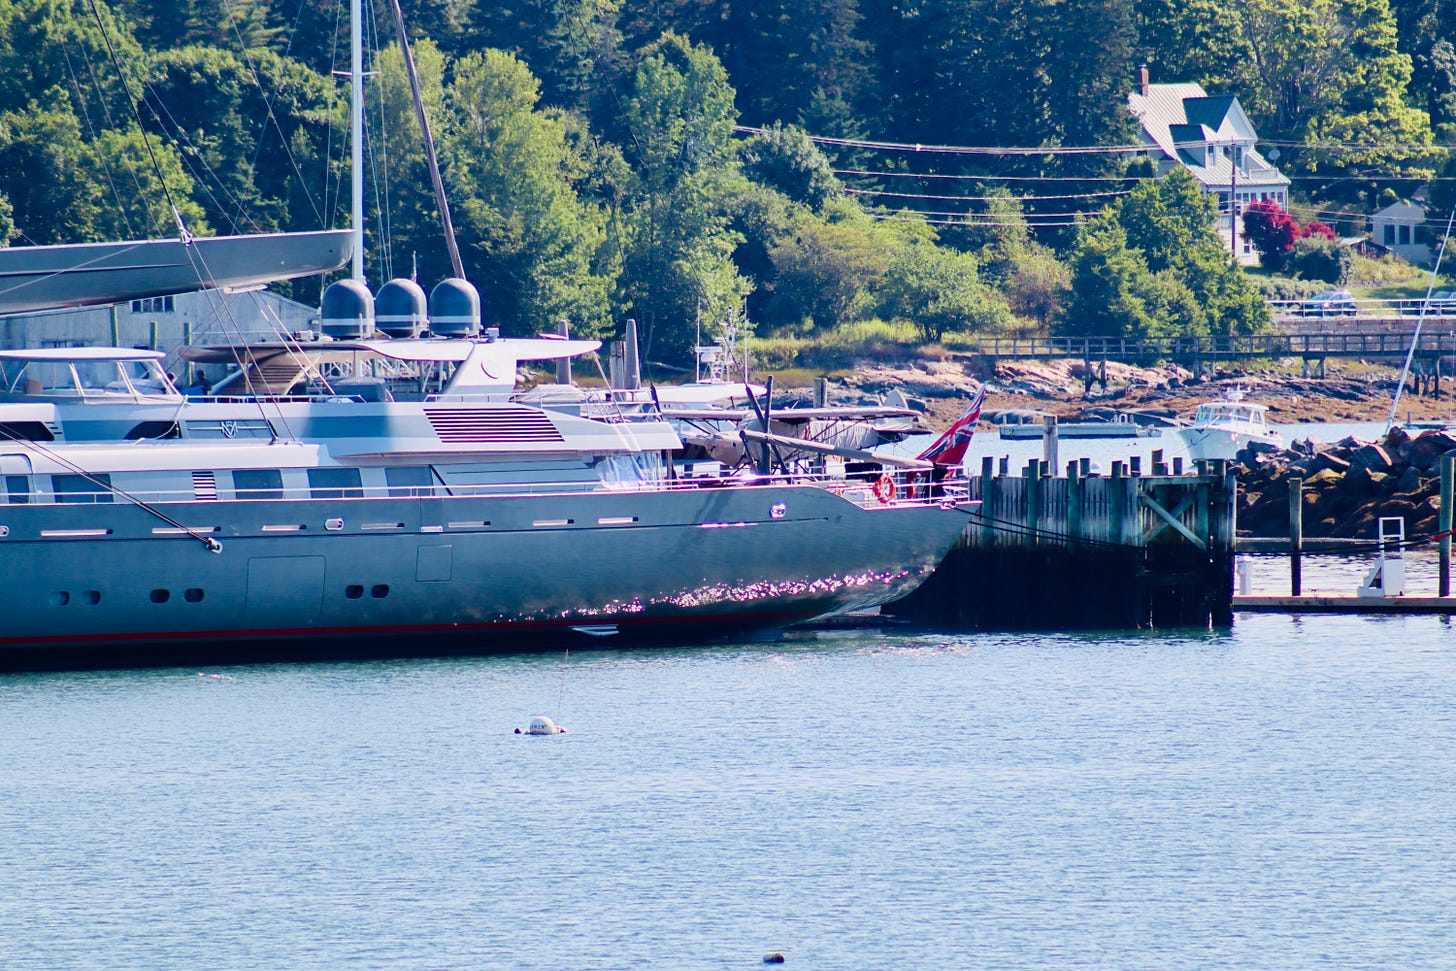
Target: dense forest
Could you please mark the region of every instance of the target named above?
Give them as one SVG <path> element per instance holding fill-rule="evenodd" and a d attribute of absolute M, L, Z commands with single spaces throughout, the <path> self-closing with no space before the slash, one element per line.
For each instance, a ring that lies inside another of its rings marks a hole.
<path fill-rule="evenodd" d="M 1141 334 L 1251 331 L 1268 325 L 1265 304 L 1213 235 L 1214 204 L 1188 178 L 1151 179 L 1148 163 L 1118 149 L 1137 139 L 1125 102 L 1140 64 L 1159 82 L 1197 81 L 1212 93 L 1236 94 L 1295 187 L 1294 218 L 1359 232 L 1362 214 L 1423 188 L 1443 215 L 1456 196 L 1456 0 L 756 0 L 405 0 L 403 7 L 467 273 L 481 289 L 485 314 L 508 333 L 534 333 L 566 318 L 580 334 L 609 335 L 635 316 L 656 359 L 684 361 L 700 321 L 806 336 L 879 321 L 911 329 L 917 341 L 1008 330 Z M 310 229 L 346 225 L 348 10 L 336 0 L 0 0 L 0 238 L 19 245 L 176 235 Z M 387 6 L 366 10 L 369 282 L 414 274 L 427 287 L 450 273 L 402 59 Z"/>

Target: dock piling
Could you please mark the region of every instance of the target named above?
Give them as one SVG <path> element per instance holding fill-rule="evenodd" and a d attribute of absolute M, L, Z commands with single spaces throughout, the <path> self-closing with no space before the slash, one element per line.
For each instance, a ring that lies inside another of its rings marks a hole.
<path fill-rule="evenodd" d="M 1440 458 L 1440 506 L 1438 516 L 1438 531 L 1441 535 L 1439 547 L 1438 597 L 1449 597 L 1450 591 L 1451 531 L 1453 527 L 1453 481 L 1456 481 L 1456 455 L 1448 453 Z"/>
<path fill-rule="evenodd" d="M 1210 463 L 1207 475 L 1127 477 L 1123 461 L 1113 462 L 1111 476 L 1081 475 L 1081 462 L 1069 462 L 1066 477 L 1058 477 L 1033 458 L 1022 476 L 982 477 L 971 482 L 971 494 L 982 498 L 982 506 L 955 547 L 923 586 L 903 600 L 884 606 L 885 615 L 944 628 L 1021 630 L 1226 626 L 1232 622 L 1234 585 L 1234 478 L 1218 463 Z"/>
<path fill-rule="evenodd" d="M 1291 596 L 1300 596 L 1302 591 L 1302 509 L 1303 503 L 1302 494 L 1303 479 L 1295 477 L 1288 482 L 1289 496 L 1290 563 L 1291 575 Z"/>

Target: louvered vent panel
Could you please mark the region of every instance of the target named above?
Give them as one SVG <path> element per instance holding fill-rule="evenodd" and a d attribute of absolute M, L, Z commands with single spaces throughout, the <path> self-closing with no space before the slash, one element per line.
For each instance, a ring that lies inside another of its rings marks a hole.
<path fill-rule="evenodd" d="M 195 500 L 210 501 L 217 499 L 217 490 L 214 471 L 193 471 L 192 476 Z"/>
<path fill-rule="evenodd" d="M 502 408 L 427 409 L 426 414 L 441 442 L 460 444 L 531 444 L 564 442 L 562 435 L 546 415 L 530 409 Z"/>

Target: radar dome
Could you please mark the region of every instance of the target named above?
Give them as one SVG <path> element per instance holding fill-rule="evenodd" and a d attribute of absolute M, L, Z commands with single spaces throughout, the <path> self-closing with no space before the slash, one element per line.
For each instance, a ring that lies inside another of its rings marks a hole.
<path fill-rule="evenodd" d="M 460 337 L 473 336 L 479 332 L 481 320 L 479 292 L 470 282 L 459 278 L 448 278 L 436 285 L 429 296 L 429 320 L 430 331 L 437 336 Z"/>
<path fill-rule="evenodd" d="M 352 339 L 371 336 L 374 328 L 374 300 L 368 288 L 363 282 L 350 279 L 338 281 L 330 285 L 324 292 L 321 308 L 321 329 L 324 334 L 336 338 Z"/>
<path fill-rule="evenodd" d="M 375 298 L 376 321 L 378 329 L 390 337 L 399 338 L 413 338 L 425 330 L 428 323 L 426 294 L 418 284 L 408 279 L 395 279 L 383 284 Z"/>

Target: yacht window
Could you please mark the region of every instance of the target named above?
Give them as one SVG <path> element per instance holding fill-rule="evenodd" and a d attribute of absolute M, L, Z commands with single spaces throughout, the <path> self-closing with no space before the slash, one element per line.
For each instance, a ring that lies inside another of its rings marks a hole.
<path fill-rule="evenodd" d="M 254 470 L 234 470 L 233 475 L 234 491 L 238 499 L 283 499 L 281 471 L 276 469 L 256 469 Z"/>
<path fill-rule="evenodd" d="M 101 473 L 87 476 L 69 474 L 52 476 L 52 486 L 57 502 L 66 503 L 112 503 L 111 483 L 109 475 Z"/>
<path fill-rule="evenodd" d="M 432 467 L 427 466 L 411 466 L 385 468 L 386 481 L 389 496 L 425 496 L 433 494 L 434 478 Z"/>
<path fill-rule="evenodd" d="M 73 395 L 77 393 L 74 376 L 67 362 L 39 361 L 11 361 L 4 364 L 7 392 L 14 394 L 33 395 L 47 395 L 62 394 Z"/>
<path fill-rule="evenodd" d="M 360 470 L 356 468 L 314 468 L 308 470 L 310 493 L 313 498 L 331 499 L 336 498 L 359 497 L 363 495 Z"/>
<path fill-rule="evenodd" d="M 10 504 L 28 504 L 31 500 L 31 494 L 30 477 L 23 475 L 6 475 L 5 484 Z"/>
<path fill-rule="evenodd" d="M 133 393 L 126 371 L 125 362 L 101 360 L 103 361 L 76 361 L 74 367 L 78 385 L 83 395 L 124 394 L 129 395 Z"/>

